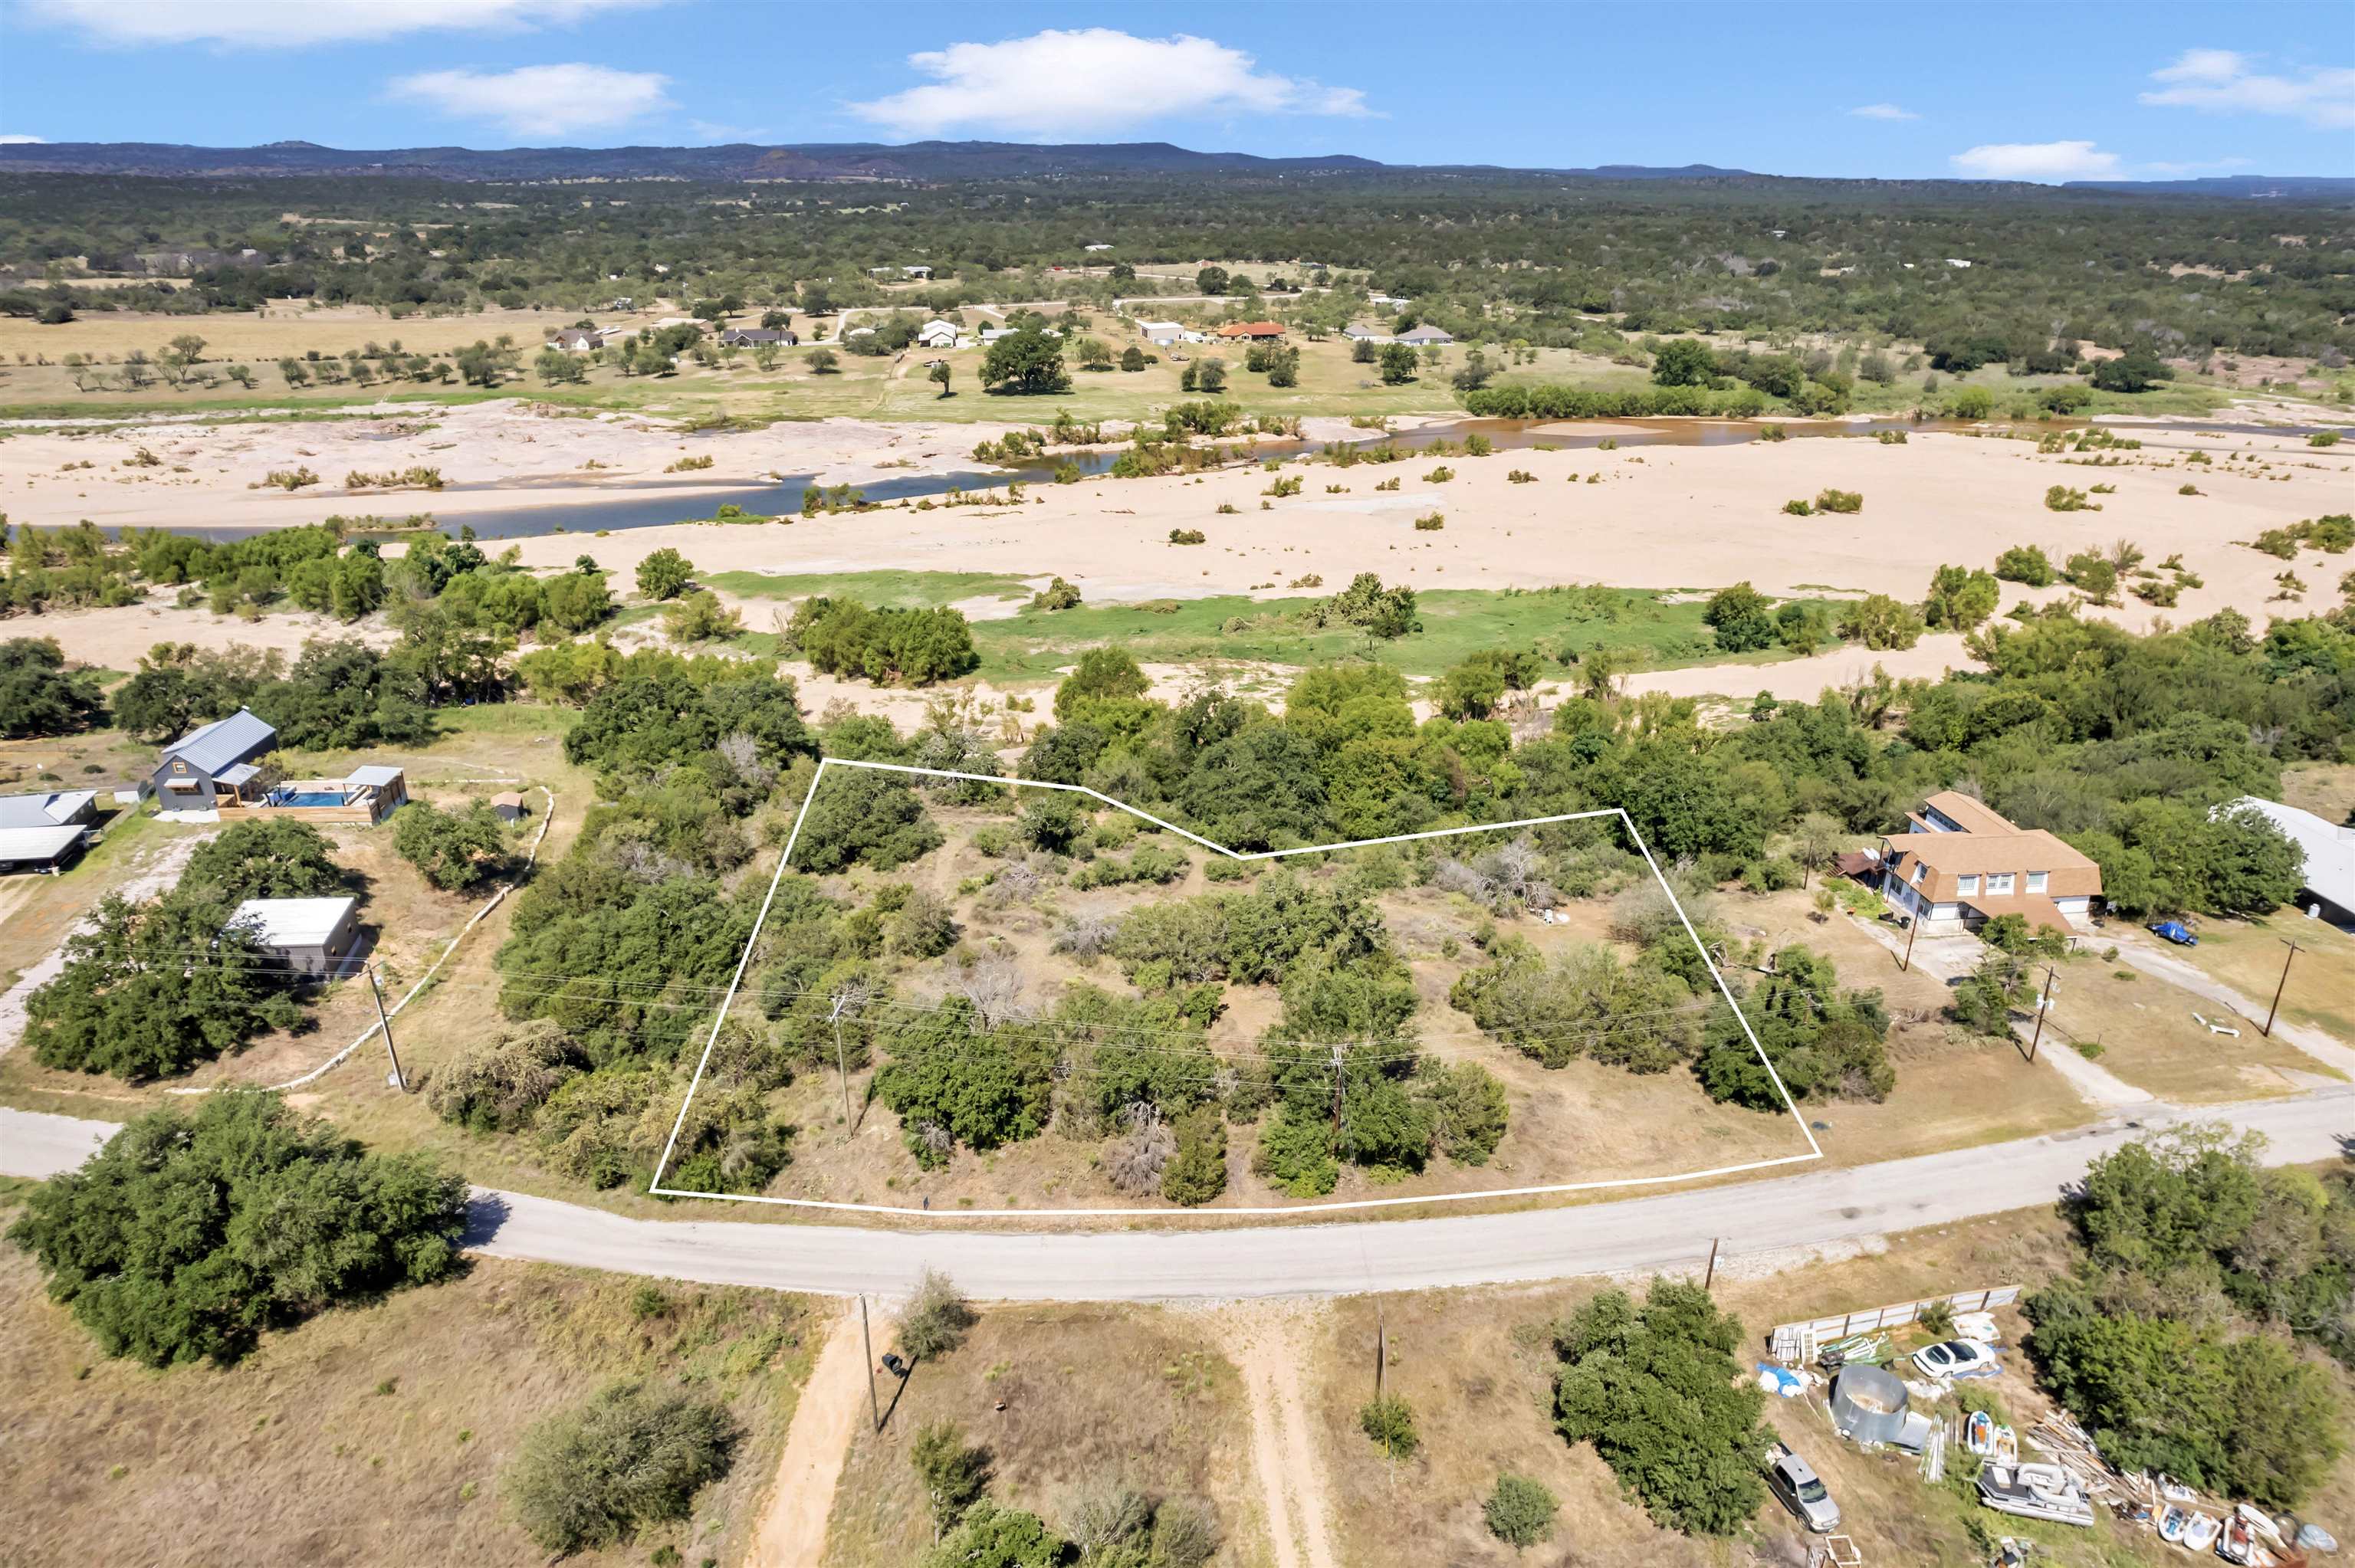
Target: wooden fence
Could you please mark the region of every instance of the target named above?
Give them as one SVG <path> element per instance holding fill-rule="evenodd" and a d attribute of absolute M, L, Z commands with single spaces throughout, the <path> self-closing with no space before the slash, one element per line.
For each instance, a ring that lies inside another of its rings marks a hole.
<path fill-rule="evenodd" d="M 2011 1285 L 1955 1293 L 1947 1297 L 1925 1298 L 1775 1326 L 1768 1339 L 1770 1353 L 1785 1365 L 1798 1365 L 1811 1360 L 1819 1346 L 1858 1334 L 1902 1327 L 1918 1321 L 1925 1308 L 1943 1301 L 1955 1312 L 1983 1311 L 2017 1302 L 2022 1287 Z"/>

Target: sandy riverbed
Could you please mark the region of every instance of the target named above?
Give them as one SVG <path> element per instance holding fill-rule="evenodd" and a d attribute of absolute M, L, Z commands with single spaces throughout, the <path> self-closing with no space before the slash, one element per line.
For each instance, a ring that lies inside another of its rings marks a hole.
<path fill-rule="evenodd" d="M 1351 467 L 1289 464 L 1305 493 L 1260 504 L 1273 476 L 1254 467 L 1204 475 L 1037 487 L 1018 507 L 876 510 L 743 526 L 686 525 L 521 540 L 526 564 L 560 568 L 584 550 L 624 573 L 651 550 L 675 546 L 702 569 L 825 574 L 885 567 L 1066 576 L 1098 601 L 1274 590 L 1309 573 L 1335 587 L 1364 569 L 1423 588 L 1535 587 L 1571 582 L 1701 590 L 1744 579 L 1771 594 L 1881 591 L 1918 601 L 1939 564 L 1988 565 L 2007 545 L 2038 543 L 2054 558 L 2131 538 L 2155 565 L 2177 555 L 2204 580 L 2169 612 L 2129 600 L 2115 618 L 2139 626 L 2162 614 L 2181 622 L 2230 604 L 2262 619 L 2286 563 L 2240 544 L 2268 528 L 2355 507 L 2355 472 L 2348 457 L 2275 435 L 2216 437 L 2158 434 L 2116 467 L 2068 466 L 2026 441 L 1926 433 L 1892 447 L 1864 440 L 1627 450 L 1537 450 Z M 2305 554 L 2296 567 L 2309 586 L 2301 608 L 2335 603 L 2338 572 L 2355 560 Z M 1831 486 L 1863 493 L 1861 514 L 1791 516 L 1781 505 Z M 2115 484 L 2099 510 L 2053 514 L 2042 503 L 2048 485 Z M 1176 528 L 1204 531 L 1202 546 L 1170 546 Z M 1444 527 L 1419 532 L 1414 521 L 1436 511 Z M 2058 597 L 2008 588 L 2005 600 Z M 2212 464 L 2184 466 L 2190 450 L 2208 451 Z M 1444 461 L 1456 476 L 1438 483 L 1426 477 Z"/>

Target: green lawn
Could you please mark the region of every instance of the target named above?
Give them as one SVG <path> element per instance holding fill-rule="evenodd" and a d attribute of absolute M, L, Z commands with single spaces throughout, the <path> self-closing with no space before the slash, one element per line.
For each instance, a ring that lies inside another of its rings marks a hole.
<path fill-rule="evenodd" d="M 1034 589 L 1021 577 L 978 572 L 934 572 L 887 569 L 848 574 L 773 575 L 735 570 L 698 576 L 698 582 L 741 598 L 799 599 L 812 595 L 852 598 L 876 608 L 924 608 L 986 596 L 1007 601 L 1028 600 Z"/>

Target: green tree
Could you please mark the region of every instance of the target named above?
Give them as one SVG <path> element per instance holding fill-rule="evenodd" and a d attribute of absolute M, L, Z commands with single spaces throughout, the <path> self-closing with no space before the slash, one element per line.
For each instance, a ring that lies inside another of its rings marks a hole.
<path fill-rule="evenodd" d="M 944 398 L 951 396 L 952 368 L 947 361 L 943 360 L 932 366 L 928 378 L 941 388 L 940 396 Z"/>
<path fill-rule="evenodd" d="M 1059 723 L 1081 722 L 1099 703 L 1141 699 L 1149 689 L 1149 682 L 1131 652 L 1115 646 L 1102 646 L 1082 652 L 1072 673 L 1057 686 L 1054 701 L 1054 713 Z"/>
<path fill-rule="evenodd" d="M 1215 357 L 1205 357 L 1188 367 L 1195 373 L 1195 383 L 1191 390 L 1197 390 L 1207 396 L 1215 396 L 1222 391 L 1226 385 L 1228 372 L 1224 361 Z"/>
<path fill-rule="evenodd" d="M 1379 362 L 1382 380 L 1387 384 L 1397 385 L 1414 379 L 1418 363 L 1412 345 L 1393 342 L 1382 348 Z"/>
<path fill-rule="evenodd" d="M 839 369 L 839 356 L 833 349 L 820 346 L 813 349 L 806 357 L 807 366 L 813 375 L 824 375 L 837 374 Z"/>
<path fill-rule="evenodd" d="M 985 1498 L 975 1502 L 954 1529 L 942 1537 L 923 1560 L 920 1568 L 1054 1568 L 1067 1561 L 1068 1543 L 1032 1513 L 999 1506 Z M 1142 1558 L 1125 1556 L 1082 1560 L 1088 1562 L 1144 1563 Z"/>
<path fill-rule="evenodd" d="M 967 1444 L 964 1429 L 952 1421 L 931 1423 L 918 1429 L 910 1447 L 910 1462 L 927 1498 L 933 1522 L 935 1540 L 956 1524 L 984 1499 L 991 1476 L 991 1456 L 986 1448 Z"/>
<path fill-rule="evenodd" d="M 1837 627 L 1841 637 L 1861 641 L 1873 652 L 1913 648 L 1924 630 L 1922 620 L 1911 609 L 1885 594 L 1873 594 L 1843 606 Z"/>
<path fill-rule="evenodd" d="M 987 349 L 980 374 L 986 389 L 1025 397 L 1069 392 L 1071 383 L 1063 365 L 1060 341 L 1032 323 L 996 340 Z"/>
<path fill-rule="evenodd" d="M 1715 355 L 1708 344 L 1696 339 L 1678 338 L 1664 342 L 1654 356 L 1652 381 L 1661 387 L 1710 385 L 1718 373 Z"/>
<path fill-rule="evenodd" d="M 880 871 L 890 871 L 940 845 L 943 838 L 908 786 L 890 775 L 866 769 L 830 769 L 825 787 L 811 799 L 795 843 L 794 866 L 817 874 L 832 874 L 861 860 Z"/>
<path fill-rule="evenodd" d="M 1777 630 L 1769 599 L 1745 581 L 1720 590 L 1710 598 L 1703 611 L 1703 622 L 1713 629 L 1720 648 L 1734 653 L 1769 647 L 1776 639 Z"/>
<path fill-rule="evenodd" d="M 231 1363 L 250 1351 L 262 1334 L 339 1305 L 370 1300 L 393 1288 L 436 1282 L 456 1272 L 465 1220 L 466 1183 L 419 1157 L 372 1155 L 321 1121 L 300 1118 L 274 1094 L 232 1088 L 200 1100 L 189 1113 L 169 1106 L 135 1117 L 79 1169 L 35 1189 L 9 1234 L 47 1273 L 50 1298 L 67 1306 L 107 1353 L 162 1367 L 205 1360 Z"/>
<path fill-rule="evenodd" d="M 1556 1386 L 1555 1425 L 1568 1442 L 1591 1442 L 1625 1488 L 1641 1499 L 1656 1523 L 1688 1533 L 1730 1537 L 1742 1529 L 1764 1500 L 1759 1466 L 1769 1438 L 1760 1423 L 1764 1394 L 1743 1376 L 1733 1354 L 1744 1340 L 1738 1321 L 1719 1312 L 1706 1291 L 1687 1282 L 1655 1281 L 1640 1308 L 1623 1291 L 1607 1291 L 1593 1298 L 1556 1330 L 1556 1346 L 1563 1363 Z"/>
<path fill-rule="evenodd" d="M 191 889 L 139 906 L 114 893 L 101 900 L 87 928 L 67 938 L 61 972 L 28 997 L 26 1037 L 41 1065 L 71 1071 L 109 1073 L 134 1083 L 178 1073 L 241 1044 L 269 1028 L 292 1028 L 303 1014 L 272 975 L 270 961 L 249 926 L 227 924 L 231 908 Z"/>
<path fill-rule="evenodd" d="M 1198 292 L 1210 296 L 1222 296 L 1228 292 L 1231 281 L 1230 276 L 1225 269 L 1215 266 L 1205 266 L 1198 270 L 1196 283 Z"/>
<path fill-rule="evenodd" d="M 1368 1401 L 1359 1410 L 1359 1426 L 1366 1436 L 1382 1448 L 1387 1457 L 1393 1459 L 1412 1457 L 1419 1446 L 1420 1441 L 1412 1407 L 1401 1396 L 1384 1395 Z"/>
<path fill-rule="evenodd" d="M 1146 355 L 1140 347 L 1131 344 L 1123 351 L 1119 362 L 1121 370 L 1125 373 L 1142 372 L 1146 367 Z"/>
<path fill-rule="evenodd" d="M 693 578 L 695 568 L 677 549 L 666 546 L 652 552 L 641 560 L 636 569 L 635 579 L 640 596 L 650 599 L 660 600 L 674 599 L 685 589 Z"/>
<path fill-rule="evenodd" d="M 544 1418 L 528 1431 L 502 1483 L 520 1524 L 538 1546 L 560 1555 L 608 1547 L 629 1540 L 645 1527 L 688 1517 L 698 1490 L 726 1475 L 742 1432 L 724 1405 L 687 1393 L 627 1380 L 606 1386 L 581 1406 Z"/>
<path fill-rule="evenodd" d="M 925 1269 L 900 1318 L 900 1342 L 910 1355 L 921 1360 L 936 1359 L 958 1348 L 978 1317 L 949 1277 L 938 1270 Z"/>
<path fill-rule="evenodd" d="M 486 803 L 476 801 L 459 811 L 446 811 L 425 801 L 411 801 L 395 814 L 394 853 L 418 869 L 431 885 L 444 891 L 469 892 L 497 875 L 506 863 L 503 823 Z"/>
<path fill-rule="evenodd" d="M 54 638 L 17 638 L 0 642 L 0 736 L 11 739 L 76 733 L 92 726 L 105 709 L 96 677 L 84 671 L 67 671 L 61 647 Z"/>
<path fill-rule="evenodd" d="M 346 886 L 346 874 L 331 858 L 331 845 L 314 826 L 297 821 L 266 820 L 236 821 L 190 855 L 178 885 L 185 890 L 199 889 L 230 907 L 248 899 L 307 897 L 332 894 Z"/>

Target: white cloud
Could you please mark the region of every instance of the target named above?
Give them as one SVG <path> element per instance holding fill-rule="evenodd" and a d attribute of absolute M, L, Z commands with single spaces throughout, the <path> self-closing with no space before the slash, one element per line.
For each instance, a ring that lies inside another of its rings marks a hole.
<path fill-rule="evenodd" d="M 398 78 L 388 86 L 391 97 L 422 102 L 451 117 L 490 121 L 522 137 L 558 137 L 619 125 L 672 106 L 664 90 L 671 79 L 658 73 L 624 71 L 603 66 L 578 62 L 522 68 L 504 72 L 448 69 Z"/>
<path fill-rule="evenodd" d="M 996 43 L 961 43 L 909 56 L 909 65 L 932 82 L 849 106 L 853 112 L 897 134 L 912 137 L 936 136 L 956 129 L 986 129 L 1011 135 L 1048 139 L 1113 132 L 1174 117 L 1234 114 L 1369 115 L 1362 91 L 1259 71 L 1250 54 L 1191 35 L 1146 39 L 1112 28 L 1055 29 Z"/>
<path fill-rule="evenodd" d="M 1893 103 L 1881 102 L 1856 107 L 1849 111 L 1851 116 L 1881 121 L 1910 121 L 1921 118 L 1917 113 L 1907 111 Z"/>
<path fill-rule="evenodd" d="M 2355 130 L 2355 68 L 2307 68 L 2295 77 L 2256 72 L 2254 57 L 2226 49 L 2197 48 L 2184 51 L 2171 65 L 2151 73 L 2152 79 L 2167 85 L 2137 95 L 2144 105 L 2186 107 L 2214 112 L 2249 112 L 2298 118 L 2316 129 Z"/>
<path fill-rule="evenodd" d="M 47 139 L 42 137 L 26 134 L 0 133 L 0 144 L 13 145 L 23 144 L 46 144 Z"/>
<path fill-rule="evenodd" d="M 377 40 L 424 30 L 528 29 L 541 25 L 572 25 L 598 12 L 650 4 L 660 0 L 20 0 L 22 16 L 78 30 L 97 42 L 129 46 L 202 43 L 233 47 L 280 48 Z"/>
<path fill-rule="evenodd" d="M 1988 179 L 2035 181 L 2112 178 L 2120 175 L 2118 154 L 2099 150 L 2092 141 L 2058 141 L 2040 143 L 1993 143 L 1976 146 L 1951 157 L 1949 164 L 1962 175 Z"/>

